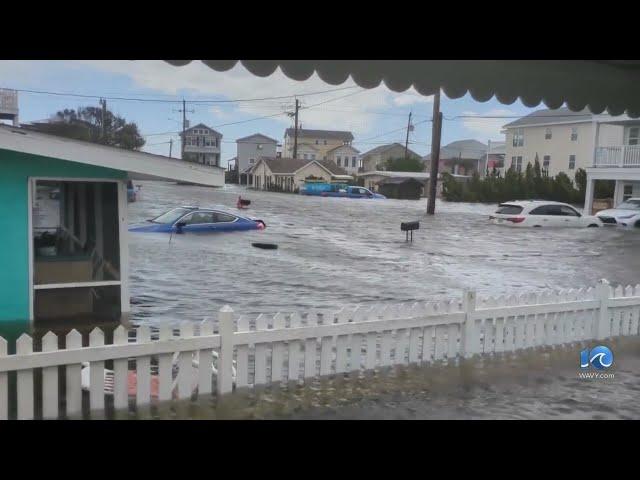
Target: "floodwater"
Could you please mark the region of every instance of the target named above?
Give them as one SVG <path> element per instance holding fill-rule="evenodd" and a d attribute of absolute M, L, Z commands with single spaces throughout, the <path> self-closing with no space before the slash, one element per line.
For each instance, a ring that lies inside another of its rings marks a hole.
<path fill-rule="evenodd" d="M 260 313 L 303 311 L 313 308 L 336 310 L 345 305 L 412 302 L 461 297 L 463 288 L 476 288 L 479 295 L 496 295 L 594 286 L 599 278 L 626 285 L 640 283 L 640 232 L 613 228 L 585 229 L 523 229 L 489 225 L 486 219 L 496 206 L 440 202 L 435 217 L 425 216 L 426 201 L 326 198 L 253 191 L 230 185 L 219 189 L 142 181 L 141 200 L 128 206 L 130 223 L 142 222 L 178 205 L 223 205 L 234 210 L 238 194 L 251 200 L 251 208 L 243 213 L 266 221 L 266 230 L 212 235 L 174 235 L 143 233 L 130 233 L 130 270 L 133 323 L 155 326 L 163 322 L 199 321 L 208 316 L 215 318 L 217 310 L 227 303 L 239 314 L 254 316 Z M 421 221 L 412 243 L 407 243 L 399 223 L 414 220 Z M 250 246 L 255 241 L 277 243 L 279 250 L 262 250 Z"/>
<path fill-rule="evenodd" d="M 142 183 L 141 201 L 130 205 L 130 223 L 141 222 L 177 205 L 223 205 L 233 209 L 239 193 L 253 202 L 246 214 L 266 221 L 267 230 L 204 236 L 145 234 L 130 234 L 132 323 L 156 326 L 164 322 L 200 321 L 227 304 L 241 315 L 339 308 L 344 305 L 410 302 L 461 296 L 463 288 L 475 288 L 480 295 L 496 295 L 594 286 L 601 277 L 616 285 L 640 283 L 640 232 L 608 228 L 592 229 L 521 229 L 488 225 L 487 218 L 496 206 L 438 202 L 436 217 L 425 216 L 426 201 L 335 199 L 251 191 L 234 185 L 219 189 L 161 183 Z M 581 346 L 537 351 L 452 365 L 400 368 L 349 378 L 337 378 L 235 394 L 220 402 L 208 396 L 196 402 L 179 402 L 170 406 L 123 413 L 125 418 L 254 419 L 541 419 L 640 419 L 640 341 L 608 342 L 617 358 L 611 372 L 615 378 L 591 380 L 579 379 L 578 357 Z M 412 243 L 406 243 L 400 222 L 417 220 L 421 221 Z M 279 250 L 259 250 L 250 245 L 255 241 L 277 243 Z"/>

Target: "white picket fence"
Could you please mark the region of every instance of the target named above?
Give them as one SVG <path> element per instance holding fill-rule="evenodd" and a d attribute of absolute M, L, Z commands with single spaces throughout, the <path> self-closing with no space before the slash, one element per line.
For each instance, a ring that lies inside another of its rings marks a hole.
<path fill-rule="evenodd" d="M 41 351 L 34 352 L 32 338 L 23 334 L 17 341 L 15 354 L 7 355 L 7 342 L 0 337 L 0 419 L 9 418 L 9 372 L 16 372 L 17 405 L 16 414 L 18 419 L 72 417 L 82 412 L 82 363 L 90 365 L 88 401 L 91 411 L 105 409 L 105 396 L 112 396 L 115 409 L 125 409 L 134 401 L 138 407 L 173 399 L 183 399 L 215 392 L 220 395 L 239 389 L 288 382 L 307 382 L 319 377 L 378 369 L 394 365 L 427 364 L 539 347 L 560 346 L 584 341 L 639 334 L 640 316 L 640 285 L 612 288 L 605 279 L 594 288 L 476 300 L 475 291 L 465 291 L 462 300 L 346 309 L 335 312 L 310 312 L 306 315 L 292 314 L 260 315 L 252 321 L 245 317 L 235 319 L 229 307 L 221 308 L 218 317 L 218 331 L 214 333 L 214 322 L 204 321 L 195 332 L 193 323 L 183 323 L 178 336 L 168 327 L 161 328 L 157 339 L 152 339 L 148 327 L 140 327 L 133 339 L 122 326 L 115 330 L 113 344 L 105 345 L 103 332 L 97 328 L 91 332 L 88 347 L 82 347 L 80 334 L 74 330 L 66 336 L 66 349 L 57 349 L 58 339 L 51 331 L 43 337 Z M 42 369 L 42 413 L 34 411 L 34 369 Z M 129 360 L 135 360 L 137 386 L 133 398 L 128 390 Z M 113 362 L 113 371 L 106 378 L 113 395 L 105 395 L 105 360 Z M 64 366 L 66 389 L 61 393 L 58 378 L 60 366 Z M 157 397 L 151 394 L 151 379 L 159 383 Z"/>

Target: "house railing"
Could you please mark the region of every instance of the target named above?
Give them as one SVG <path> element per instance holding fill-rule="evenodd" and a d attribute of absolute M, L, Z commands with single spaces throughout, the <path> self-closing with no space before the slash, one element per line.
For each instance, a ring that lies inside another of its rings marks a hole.
<path fill-rule="evenodd" d="M 115 330 L 113 343 L 105 346 L 103 332 L 96 328 L 89 334 L 89 347 L 82 347 L 80 334 L 74 330 L 66 336 L 65 349 L 58 349 L 58 338 L 51 331 L 44 336 L 40 350 L 34 352 L 32 338 L 24 334 L 16 341 L 16 354 L 7 355 L 7 341 L 0 339 L 0 420 L 15 416 L 20 419 L 43 418 L 72 418 L 82 412 L 82 391 L 84 386 L 91 411 L 104 410 L 106 395 L 112 395 L 114 409 L 127 409 L 130 394 L 138 407 L 173 399 L 185 399 L 214 392 L 221 396 L 235 390 L 288 382 L 309 382 L 317 378 L 411 364 L 425 365 L 537 348 L 566 346 L 582 342 L 639 334 L 640 316 L 640 285 L 612 288 L 604 279 L 594 288 L 539 294 L 478 299 L 474 290 L 466 290 L 461 300 L 341 309 L 336 312 L 311 311 L 305 315 L 291 314 L 260 315 L 252 320 L 246 317 L 235 318 L 229 306 L 220 310 L 216 324 L 205 320 L 194 332 L 193 323 L 183 323 L 178 336 L 166 325 L 153 340 L 148 327 L 140 327 L 133 339 L 122 326 Z M 34 408 L 34 372 L 41 368 L 41 413 Z M 8 374 L 16 371 L 17 403 L 9 406 Z M 66 391 L 59 389 L 59 367 L 64 367 Z M 131 393 L 128 381 L 134 370 L 136 375 L 135 391 Z M 114 363 L 110 376 L 105 374 L 106 361 Z M 156 382 L 157 392 L 152 394 L 152 380 Z M 135 360 L 135 367 L 130 371 L 129 360 Z"/>
<path fill-rule="evenodd" d="M 596 147 L 594 167 L 640 167 L 640 145 L 621 145 L 617 146 Z"/>

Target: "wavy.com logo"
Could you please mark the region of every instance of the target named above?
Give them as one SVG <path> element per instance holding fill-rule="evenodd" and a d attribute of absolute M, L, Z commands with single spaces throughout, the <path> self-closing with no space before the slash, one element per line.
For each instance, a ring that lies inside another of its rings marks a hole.
<path fill-rule="evenodd" d="M 580 368 L 585 369 L 592 367 L 598 370 L 605 370 L 610 368 L 613 364 L 614 359 L 613 352 L 606 346 L 599 345 L 591 349 L 585 349 L 580 352 Z M 591 372 L 580 372 L 579 377 L 582 378 L 613 378 L 614 374 Z"/>

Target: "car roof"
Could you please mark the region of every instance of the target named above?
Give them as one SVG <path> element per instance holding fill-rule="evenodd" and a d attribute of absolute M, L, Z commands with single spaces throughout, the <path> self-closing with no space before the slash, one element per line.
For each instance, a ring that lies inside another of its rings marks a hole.
<path fill-rule="evenodd" d="M 553 201 L 537 200 L 522 200 L 520 201 L 513 201 L 503 202 L 499 205 L 509 205 L 525 207 L 531 206 L 544 205 L 559 205 L 572 206 L 565 203 Z"/>

